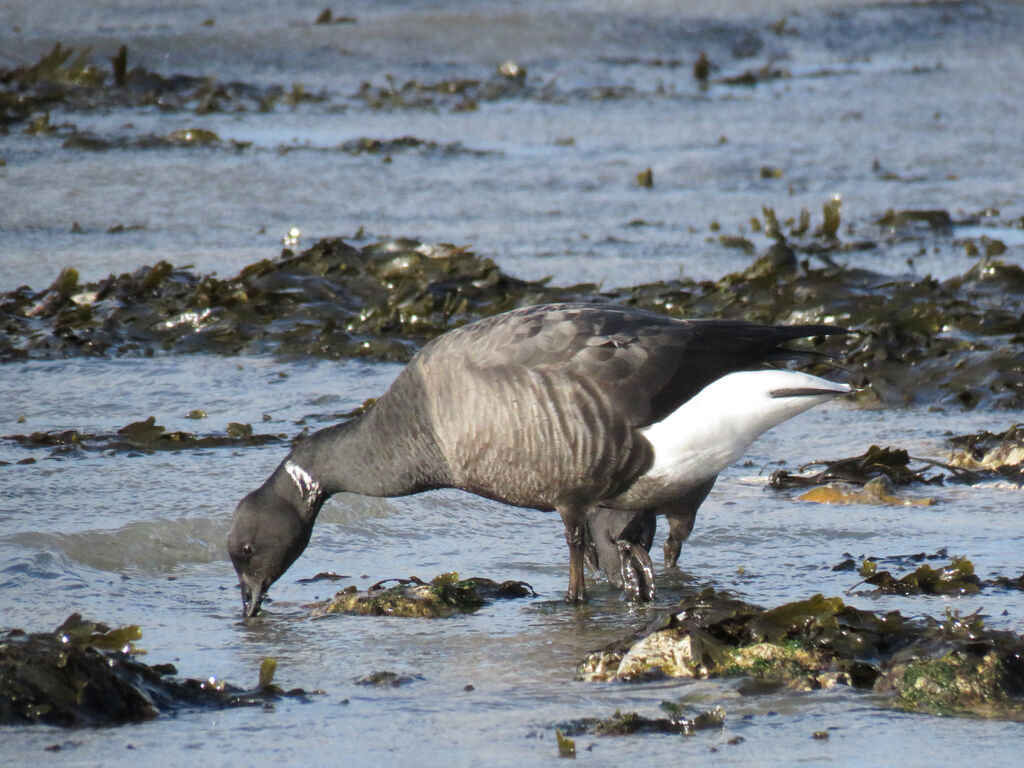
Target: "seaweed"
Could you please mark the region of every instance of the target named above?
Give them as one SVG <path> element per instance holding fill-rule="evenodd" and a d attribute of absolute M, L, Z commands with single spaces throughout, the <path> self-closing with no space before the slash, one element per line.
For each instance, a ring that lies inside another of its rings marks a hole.
<path fill-rule="evenodd" d="M 892 231 L 911 229 L 920 226 L 933 230 L 942 230 L 947 231 L 952 229 L 953 222 L 949 213 L 944 210 L 902 210 L 896 211 L 890 208 L 882 217 L 877 220 L 877 224 Z"/>
<path fill-rule="evenodd" d="M 211 77 L 176 74 L 168 77 L 142 68 L 128 66 L 129 50 L 123 44 L 109 60 L 110 72 L 93 63 L 93 52 L 88 48 L 77 51 L 58 42 L 34 64 L 0 70 L 0 128 L 33 120 L 57 108 L 70 111 L 115 107 L 128 108 L 143 108 L 157 105 L 163 111 L 192 111 L 203 114 L 226 109 L 267 109 L 285 96 L 281 86 L 259 86 L 237 82 L 222 83 Z M 86 142 L 80 137 L 69 145 L 86 149 Z"/>
<path fill-rule="evenodd" d="M 777 489 L 800 488 L 821 485 L 831 482 L 841 482 L 862 485 L 883 476 L 896 485 L 906 485 L 919 483 L 928 484 L 941 483 L 941 477 L 926 476 L 923 469 L 911 469 L 909 465 L 913 460 L 905 449 L 872 445 L 861 455 L 833 460 L 811 462 L 800 467 L 797 471 L 803 472 L 810 466 L 825 465 L 821 471 L 808 475 L 798 475 L 785 470 L 772 471 L 769 482 L 770 486 Z M 929 467 L 933 462 L 925 462 Z"/>
<path fill-rule="evenodd" d="M 968 559 L 956 556 L 949 564 L 934 569 L 926 563 L 921 565 L 913 571 L 897 579 L 887 570 L 878 570 L 876 560 L 865 560 L 860 569 L 860 573 L 864 578 L 863 582 L 875 586 L 879 594 L 917 595 L 921 594 L 938 595 L 956 595 L 977 594 L 985 584 L 975 575 L 973 563 Z"/>
<path fill-rule="evenodd" d="M 51 456 L 60 457 L 83 451 L 91 452 L 95 451 L 112 452 L 137 451 L 149 453 L 166 450 L 172 451 L 224 447 L 248 447 L 287 441 L 286 435 L 254 433 L 251 424 L 229 423 L 223 434 L 201 436 L 190 432 L 170 431 L 155 422 L 155 417 L 151 416 L 144 420 L 133 422 L 111 433 L 90 433 L 73 430 L 33 432 L 27 435 L 22 434 L 6 435 L 0 438 L 26 448 L 51 448 Z M 192 411 L 188 418 L 204 418 L 196 414 L 201 412 Z"/>
<path fill-rule="evenodd" d="M 810 462 L 792 472 L 784 469 L 774 470 L 769 477 L 769 486 L 778 490 L 812 488 L 799 499 L 835 503 L 885 503 L 908 504 L 933 503 L 925 499 L 907 499 L 897 495 L 896 487 L 915 485 L 941 485 L 948 482 L 968 485 L 995 480 L 1024 484 L 1024 428 L 1014 425 L 1003 433 L 997 434 L 985 431 L 969 435 L 956 436 L 949 439 L 952 450 L 948 461 L 910 456 L 906 449 L 873 445 L 858 456 Z M 823 466 L 818 472 L 807 472 L 808 468 Z M 852 490 L 849 486 L 861 486 L 863 491 Z"/>
<path fill-rule="evenodd" d="M 881 613 L 847 606 L 841 598 L 818 595 L 768 610 L 709 588 L 684 598 L 669 614 L 640 631 L 588 655 L 578 664 L 577 677 L 584 680 L 642 681 L 653 677 L 750 678 L 794 690 L 812 690 L 843 685 L 884 695 L 884 704 L 909 711 L 962 715 L 1024 721 L 1024 636 L 1011 632 L 986 629 L 981 615 L 962 616 L 948 610 L 944 619 L 908 618 L 895 611 Z"/>
<path fill-rule="evenodd" d="M 565 736 L 560 729 L 556 729 L 555 734 L 560 758 L 570 758 L 574 759 L 576 756 L 576 750 L 575 741 Z"/>
<path fill-rule="evenodd" d="M 300 689 L 286 692 L 272 683 L 276 660 L 264 659 L 256 688 L 243 689 L 213 677 L 203 680 L 175 678 L 176 670 L 171 664 L 148 665 L 136 660 L 133 642 L 141 638 L 141 630 L 135 625 L 113 629 L 103 624 L 85 620 L 75 613 L 53 632 L 31 633 L 13 629 L 0 638 L 0 724 L 41 723 L 64 727 L 98 727 L 140 722 L 185 709 L 266 705 L 284 696 L 305 699 L 308 694 Z"/>
<path fill-rule="evenodd" d="M 490 601 L 536 596 L 531 586 L 522 581 L 505 581 L 500 583 L 484 578 L 460 579 L 456 572 L 437 575 L 430 583 L 415 577 L 404 579 L 390 579 L 376 583 L 363 592 L 353 585 L 342 589 L 330 600 L 313 605 L 313 617 L 319 617 L 339 613 L 358 615 L 430 618 L 447 618 L 460 614 L 473 613 Z"/>
<path fill-rule="evenodd" d="M 877 594 L 922 595 L 956 595 L 975 594 L 988 587 L 1024 590 L 1024 576 L 1013 578 L 998 576 L 988 579 L 981 579 L 976 575 L 973 563 L 963 556 L 952 557 L 948 563 L 934 567 L 923 561 L 935 561 L 948 559 L 948 551 L 944 548 L 932 554 L 921 553 L 883 558 L 872 556 L 862 558 L 859 569 L 851 555 L 832 570 L 858 570 L 863 580 L 846 591 L 851 592 L 864 583 L 877 587 L 873 592 Z M 879 563 L 891 563 L 904 567 L 916 567 L 910 572 L 898 578 L 889 571 L 879 569 Z"/>
<path fill-rule="evenodd" d="M 556 735 L 560 742 L 568 737 L 588 734 L 600 736 L 625 736 L 651 733 L 674 734 L 692 736 L 700 731 L 721 729 L 724 725 L 726 714 L 722 707 L 716 707 L 687 717 L 685 707 L 675 702 L 663 701 L 660 708 L 669 716 L 653 717 L 645 716 L 635 711 L 629 712 L 615 711 L 609 718 L 583 718 L 563 723 L 556 728 Z"/>
<path fill-rule="evenodd" d="M 266 353 L 334 358 L 357 357 L 404 361 L 431 338 L 473 320 L 527 304 L 563 301 L 622 303 L 681 317 L 722 317 L 773 323 L 816 320 L 842 324 L 856 333 L 810 342 L 822 356 L 843 360 L 862 403 L 897 405 L 927 402 L 963 407 L 1024 408 L 1024 268 L 985 258 L 962 275 L 941 281 L 928 277 L 899 278 L 835 263 L 832 254 L 875 244 L 843 241 L 839 236 L 839 200 L 827 201 L 822 224 L 812 232 L 809 212 L 782 223 L 772 208 L 764 207 L 762 230 L 774 241 L 743 270 L 712 281 L 677 280 L 607 289 L 590 284 L 558 286 L 515 278 L 466 247 L 391 238 L 357 248 L 339 238 L 325 238 L 299 254 L 287 247 L 277 259 L 255 262 L 226 280 L 162 263 L 83 285 L 72 269 L 42 291 L 22 287 L 0 294 L 0 361 L 73 356 L 204 352 L 221 354 Z M 746 240 L 724 234 L 722 243 L 751 250 Z"/>
<path fill-rule="evenodd" d="M 766 63 L 756 70 L 747 70 L 740 74 L 720 78 L 712 82 L 717 84 L 733 86 L 754 86 L 760 83 L 790 78 L 791 74 L 788 70 L 774 66 L 770 63 Z"/>

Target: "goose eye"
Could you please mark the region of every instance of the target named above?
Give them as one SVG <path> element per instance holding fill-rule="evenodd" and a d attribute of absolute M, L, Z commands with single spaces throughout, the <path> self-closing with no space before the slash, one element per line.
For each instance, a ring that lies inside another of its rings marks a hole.
<path fill-rule="evenodd" d="M 242 554 L 246 557 L 251 557 L 253 553 L 253 548 L 251 544 L 247 543 L 242 545 L 241 550 Z"/>

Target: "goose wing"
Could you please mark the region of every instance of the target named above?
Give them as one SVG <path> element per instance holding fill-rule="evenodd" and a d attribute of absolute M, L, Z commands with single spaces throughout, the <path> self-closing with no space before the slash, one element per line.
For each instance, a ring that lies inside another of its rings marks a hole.
<path fill-rule="evenodd" d="M 483 320 L 441 337 L 438 352 L 445 348 L 465 357 L 465 362 L 477 370 L 531 369 L 578 382 L 587 381 L 607 397 L 611 406 L 632 427 L 643 427 L 661 420 L 711 382 L 731 372 L 759 366 L 765 362 L 796 358 L 802 353 L 780 346 L 793 339 L 847 332 L 834 325 L 769 326 L 737 320 L 680 320 L 634 308 L 580 304 L 532 306 Z"/>

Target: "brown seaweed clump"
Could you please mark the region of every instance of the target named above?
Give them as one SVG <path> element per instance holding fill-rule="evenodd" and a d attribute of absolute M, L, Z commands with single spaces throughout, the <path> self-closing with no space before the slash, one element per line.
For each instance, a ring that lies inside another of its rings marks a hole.
<path fill-rule="evenodd" d="M 52 456 L 58 457 L 85 451 L 134 451 L 150 453 L 163 450 L 203 449 L 219 447 L 247 447 L 287 441 L 287 435 L 254 433 L 251 424 L 230 422 L 223 434 L 202 435 L 181 431 L 167 431 L 164 426 L 156 424 L 155 417 L 151 416 L 144 420 L 133 422 L 109 434 L 99 434 L 70 430 L 37 432 L 2 436 L 0 440 L 10 441 L 25 448 L 50 448 Z M 0 465 L 7 463 L 0 460 Z"/>
<path fill-rule="evenodd" d="M 254 263 L 229 280 L 197 275 L 164 262 L 82 286 L 75 270 L 67 268 L 49 288 L 39 292 L 23 287 L 0 295 L 0 361 L 84 355 L 152 354 L 156 352 L 206 352 L 229 354 L 270 352 L 335 358 L 365 356 L 388 360 L 406 360 L 428 340 L 461 324 L 524 304 L 569 297 L 568 292 L 549 289 L 541 282 L 527 282 L 507 276 L 492 261 L 451 245 L 430 245 L 408 240 L 389 240 L 357 249 L 338 239 L 326 239 L 298 255 L 286 250 L 280 259 Z"/>
<path fill-rule="evenodd" d="M 41 723 L 65 727 L 105 726 L 144 721 L 185 708 L 218 708 L 264 704 L 286 696 L 305 697 L 305 692 L 297 689 L 286 693 L 272 682 L 274 664 L 265 660 L 260 672 L 260 682 L 255 689 L 242 689 L 215 678 L 200 680 L 175 678 L 176 670 L 171 664 L 147 665 L 134 658 L 132 642 L 142 637 L 137 625 L 112 630 L 103 624 L 86 621 L 75 613 L 53 632 L 31 633 L 13 629 L 0 639 L 0 724 Z"/>
<path fill-rule="evenodd" d="M 810 462 L 794 472 L 782 469 L 773 471 L 769 479 L 769 486 L 779 490 L 811 488 L 799 499 L 831 503 L 864 503 L 925 504 L 934 503 L 933 499 L 910 499 L 898 495 L 896 488 L 913 485 L 941 485 L 948 483 L 972 485 L 988 481 L 1005 481 L 1024 486 L 1024 427 L 1014 425 L 1002 433 L 996 434 L 986 431 L 949 438 L 951 453 L 947 461 L 911 456 L 905 448 L 873 446 L 858 456 Z M 808 468 L 821 466 L 820 470 L 807 473 Z"/>
<path fill-rule="evenodd" d="M 518 598 L 536 595 L 530 585 L 520 581 L 505 581 L 500 583 L 484 578 L 460 579 L 457 573 L 440 574 L 429 583 L 415 577 L 407 579 L 391 579 L 377 583 L 364 592 L 353 585 L 341 590 L 330 600 L 314 606 L 313 616 L 318 617 L 338 613 L 361 615 L 424 618 L 447 618 L 455 615 L 475 612 L 491 600 Z"/>
<path fill-rule="evenodd" d="M 665 700 L 661 706 L 667 717 L 649 717 L 636 712 L 624 712 L 617 710 L 609 718 L 583 718 L 559 724 L 557 731 L 563 738 L 587 734 L 602 736 L 623 736 L 650 733 L 664 733 L 691 736 L 700 731 L 709 730 L 718 730 L 723 727 L 726 716 L 725 710 L 721 707 L 715 707 L 689 716 L 680 705 Z"/>
<path fill-rule="evenodd" d="M 919 712 L 1024 720 L 1024 637 L 1013 633 L 986 629 L 980 616 L 961 617 L 949 612 L 944 620 L 906 618 L 896 611 L 881 614 L 848 606 L 839 598 L 819 595 L 766 610 L 710 588 L 684 599 L 665 620 L 650 629 L 586 656 L 577 667 L 579 679 L 632 681 L 663 677 L 697 678 L 748 677 L 763 685 L 808 690 L 845 685 L 886 695 L 893 707 Z"/>
<path fill-rule="evenodd" d="M 357 248 L 337 238 L 324 239 L 298 255 L 286 249 L 278 259 L 259 261 L 227 280 L 173 267 L 166 262 L 84 285 L 69 267 L 45 290 L 22 287 L 0 294 L 0 362 L 30 358 L 194 352 L 298 355 L 334 358 L 359 357 L 403 361 L 436 335 L 474 320 L 528 304 L 563 301 L 627 304 L 679 317 L 723 317 L 773 323 L 820 321 L 845 325 L 853 334 L 813 341 L 815 351 L 844 363 L 867 404 L 943 403 L 961 407 L 1024 408 L 1024 269 L 986 257 L 960 276 L 941 281 L 930 278 L 903 278 L 839 264 L 832 257 L 848 248 L 875 247 L 875 243 L 845 243 L 838 238 L 839 202 L 825 204 L 823 224 L 811 235 L 809 213 L 784 234 L 773 210 L 765 208 L 763 230 L 776 242 L 743 270 L 714 281 L 675 280 L 609 289 L 587 284 L 560 287 L 516 278 L 467 248 L 396 238 Z"/>
<path fill-rule="evenodd" d="M 138 66 L 130 67 L 128 48 L 122 45 L 116 55 L 110 58 L 109 66 L 97 64 L 90 47 L 77 51 L 58 42 L 33 64 L 9 68 L 0 68 L 0 128 L 31 120 L 28 130 L 35 133 L 55 133 L 58 129 L 49 125 L 49 110 L 58 109 L 70 111 L 115 108 L 138 108 L 157 107 L 163 111 L 192 111 L 199 115 L 222 111 L 269 111 L 278 103 L 291 106 L 304 101 L 324 101 L 326 94 L 310 93 L 297 84 L 288 90 L 279 85 L 263 86 L 235 81 L 223 82 L 214 77 L 179 74 L 165 76 Z M 106 149 L 111 145 L 106 140 L 72 131 L 69 140 L 72 146 L 87 149 Z M 173 135 L 166 140 L 166 146 L 179 145 Z"/>
<path fill-rule="evenodd" d="M 875 586 L 880 594 L 916 595 L 920 594 L 943 595 L 957 595 L 976 594 L 987 584 L 976 577 L 973 563 L 965 557 L 954 557 L 948 564 L 935 568 L 926 563 L 920 565 L 913 571 L 899 578 L 895 577 L 887 570 L 879 570 L 875 560 L 865 560 L 860 569 L 860 573 L 864 578 L 864 583 Z"/>

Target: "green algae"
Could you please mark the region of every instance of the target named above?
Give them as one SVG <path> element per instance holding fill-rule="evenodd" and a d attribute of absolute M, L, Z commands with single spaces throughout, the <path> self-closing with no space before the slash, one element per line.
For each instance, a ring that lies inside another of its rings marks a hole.
<path fill-rule="evenodd" d="M 1024 635 L 986 629 L 979 615 L 964 617 L 948 611 L 944 620 L 907 618 L 895 611 L 883 614 L 847 606 L 841 598 L 820 595 L 767 610 L 709 588 L 683 599 L 667 616 L 635 634 L 587 655 L 577 666 L 578 679 L 636 681 L 665 676 L 703 678 L 744 677 L 803 692 L 842 685 L 884 694 L 883 703 L 909 711 L 955 713 L 1019 721 L 1024 709 Z M 973 569 L 963 562 L 959 567 L 962 582 Z"/>
<path fill-rule="evenodd" d="M 258 683 L 258 688 L 264 688 L 272 685 L 277 666 L 277 662 L 275 658 L 271 657 L 265 657 L 260 667 Z"/>
<path fill-rule="evenodd" d="M 376 583 L 364 592 L 353 585 L 341 590 L 332 599 L 312 606 L 314 618 L 338 613 L 356 615 L 404 617 L 409 618 L 447 618 L 461 614 L 473 613 L 490 601 L 535 596 L 534 590 L 529 585 L 518 581 L 497 582 L 483 578 L 460 579 L 456 572 L 437 575 L 430 583 L 414 577 L 407 579 L 391 579 Z"/>
<path fill-rule="evenodd" d="M 0 637 L 0 724 L 39 723 L 64 727 L 99 727 L 144 721 L 189 708 L 220 708 L 266 704 L 284 696 L 305 698 L 306 692 L 297 689 L 287 692 L 272 684 L 273 670 L 264 661 L 257 688 L 246 690 L 212 677 L 205 680 L 175 678 L 176 670 L 171 664 L 147 665 L 135 658 L 134 642 L 142 637 L 140 628 L 134 625 L 114 629 L 74 614 L 53 632 L 30 633 L 15 629 Z"/>

